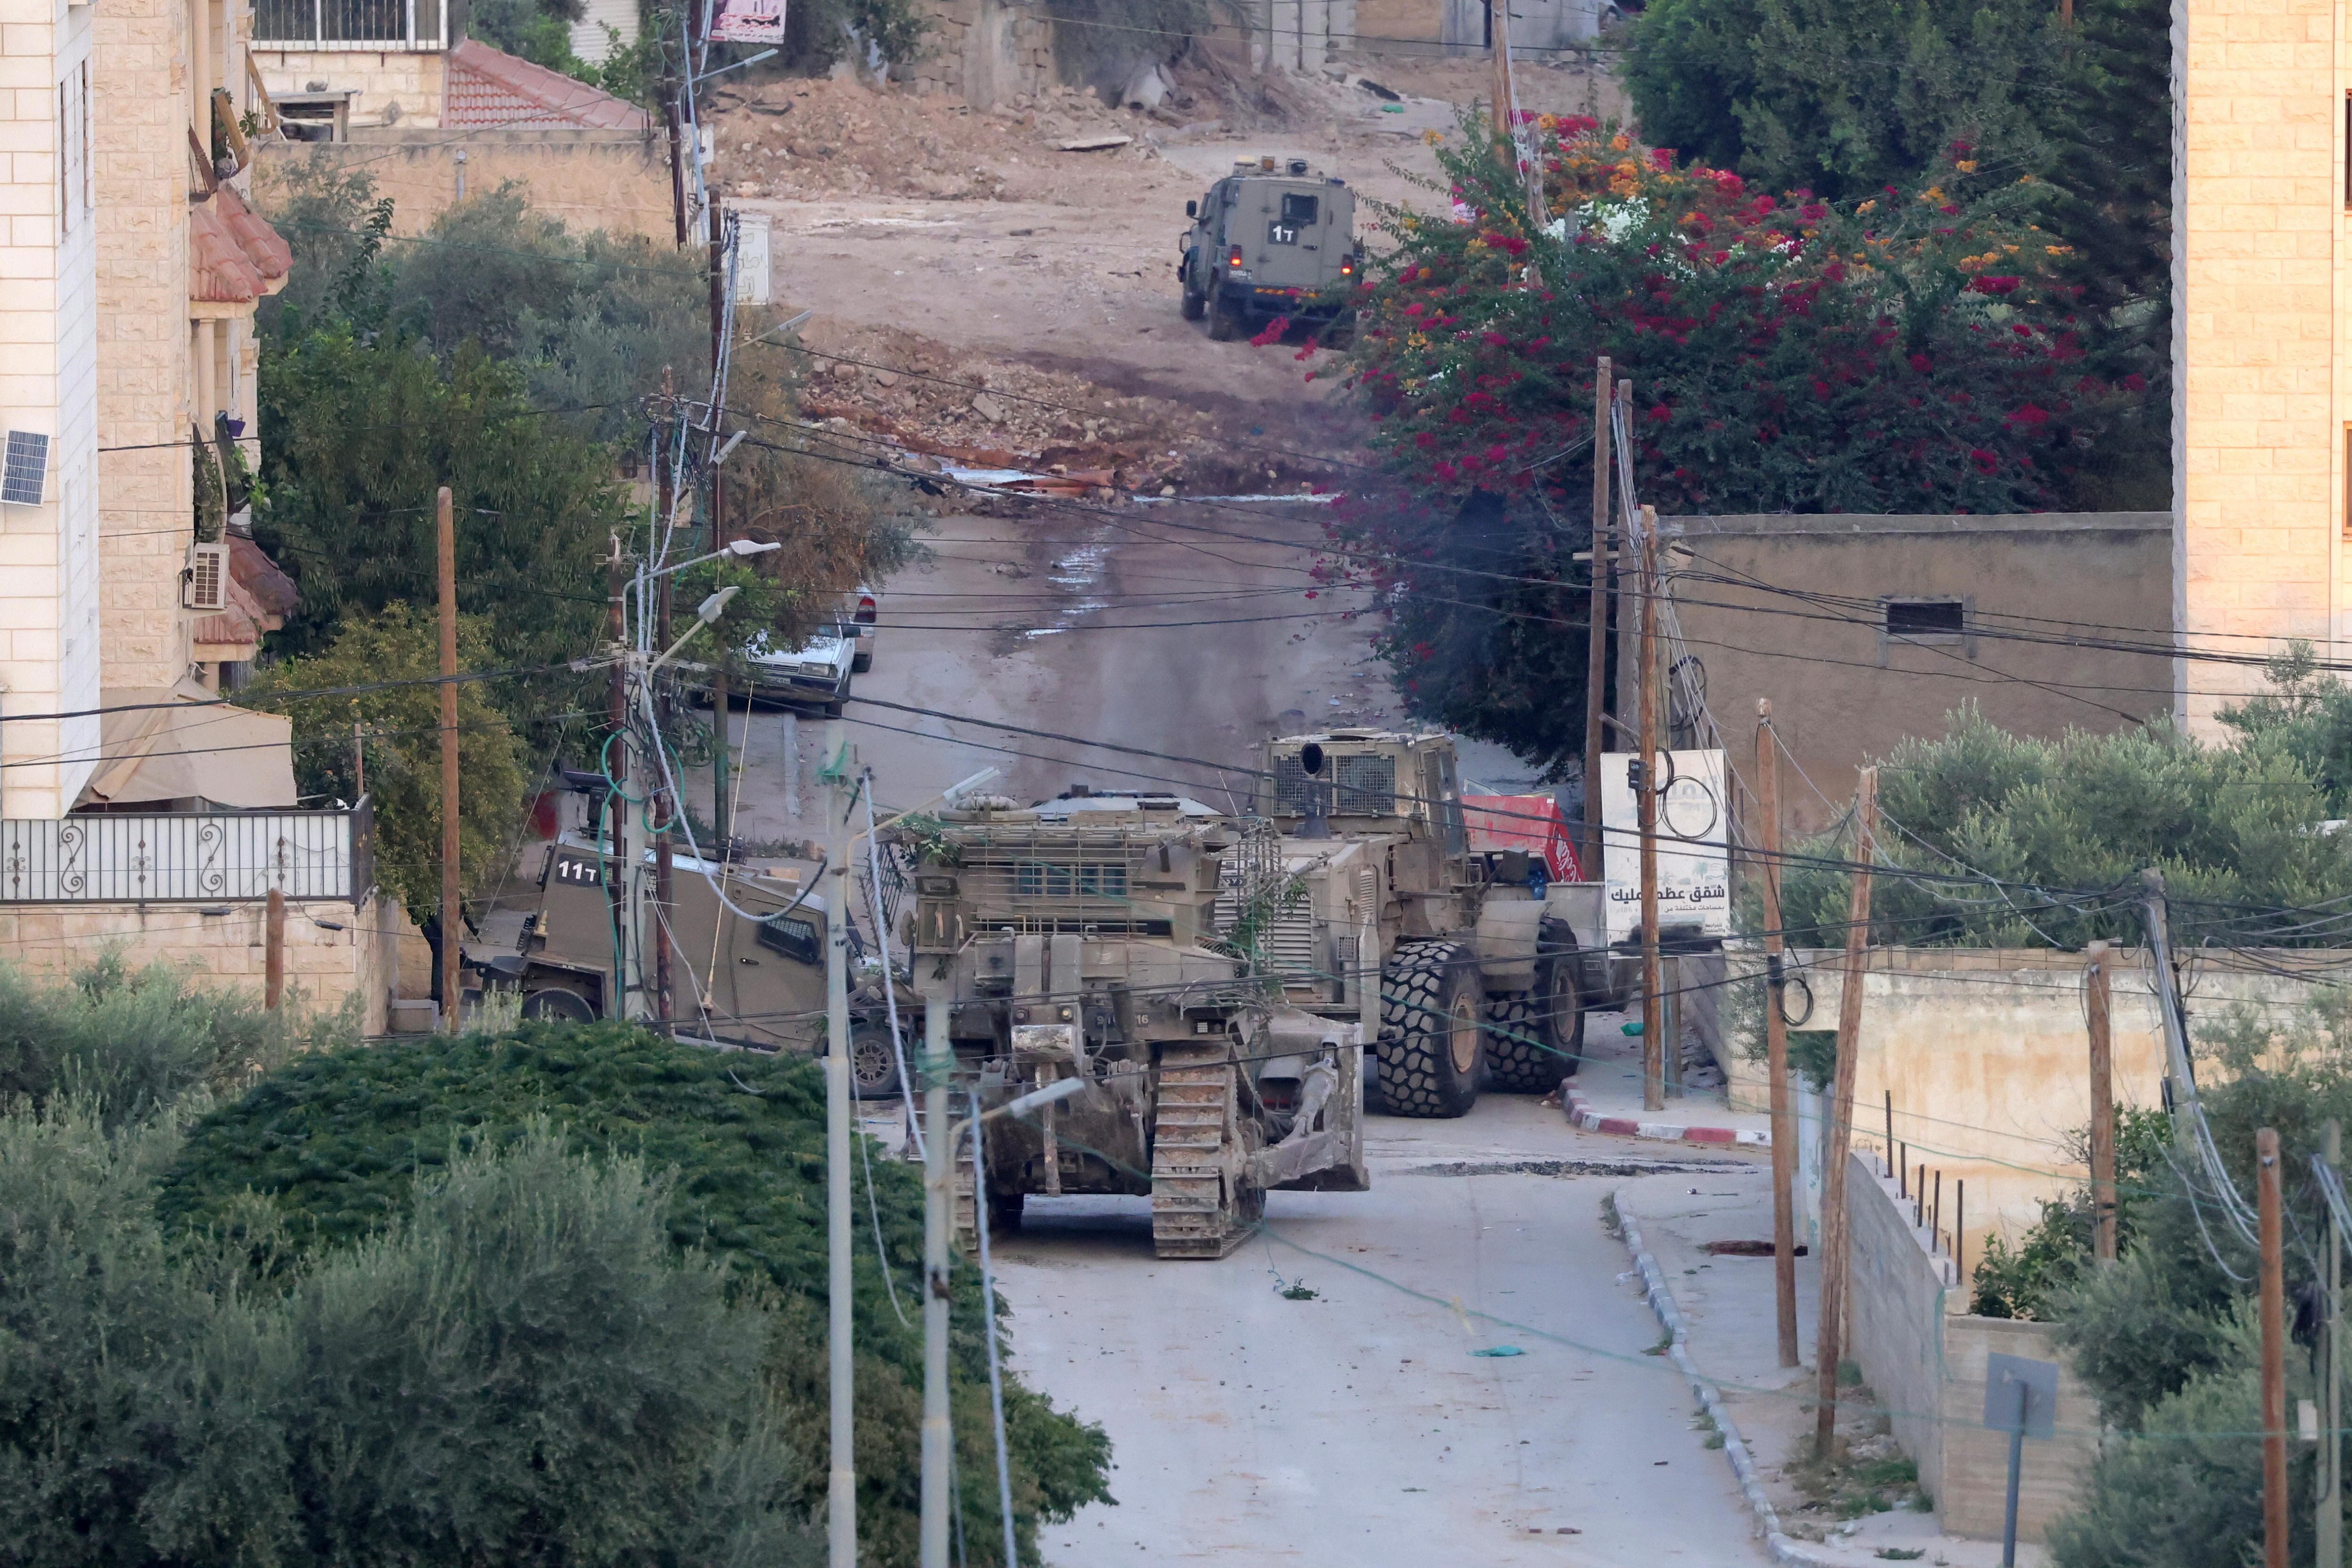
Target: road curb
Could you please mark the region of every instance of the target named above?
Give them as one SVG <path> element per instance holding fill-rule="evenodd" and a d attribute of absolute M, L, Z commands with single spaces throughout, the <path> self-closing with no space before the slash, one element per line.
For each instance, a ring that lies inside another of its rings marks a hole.
<path fill-rule="evenodd" d="M 1562 1099 L 1570 1122 L 1582 1131 L 1654 1140 L 1769 1148 L 1769 1130 L 1750 1130 L 1638 1121 L 1633 1119 L 1604 1116 L 1594 1110 L 1590 1102 L 1570 1087 Z"/>
<path fill-rule="evenodd" d="M 1654 1257 L 1647 1251 L 1622 1186 L 1612 1194 L 1612 1204 L 1622 1239 L 1642 1279 L 1647 1301 L 1668 1337 L 1667 1356 L 1681 1371 L 1723 1442 L 1723 1449 L 1752 1511 L 1771 1561 L 1793 1568 L 1835 1568 L 1829 1560 L 1813 1554 L 1781 1530 L 1776 1511 L 1763 1489 L 1752 1454 L 1711 1382 L 1700 1373 L 1687 1353 L 1685 1328 L 1681 1312 Z"/>

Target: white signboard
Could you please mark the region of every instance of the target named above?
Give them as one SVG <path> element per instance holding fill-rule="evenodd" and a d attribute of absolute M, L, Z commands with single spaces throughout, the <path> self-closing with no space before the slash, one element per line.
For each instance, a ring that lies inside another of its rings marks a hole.
<path fill-rule="evenodd" d="M 1660 930 L 1696 926 L 1712 937 L 1731 933 L 1727 843 L 1728 826 L 1723 752 L 1716 750 L 1690 750 L 1659 753 L 1672 764 L 1658 771 L 1671 779 L 1659 801 L 1657 850 Z M 1641 921 L 1640 837 L 1636 805 L 1628 778 L 1632 753 L 1604 753 L 1601 776 L 1608 935 L 1612 942 L 1637 935 Z"/>
<path fill-rule="evenodd" d="M 785 0 L 721 0 L 717 16 L 711 21 L 709 36 L 712 41 L 751 44 L 781 44 L 784 41 L 785 21 Z"/>

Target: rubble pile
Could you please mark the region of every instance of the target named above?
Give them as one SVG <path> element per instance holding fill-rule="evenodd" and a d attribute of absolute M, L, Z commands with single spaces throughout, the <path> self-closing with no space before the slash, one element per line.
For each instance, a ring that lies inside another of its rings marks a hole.
<path fill-rule="evenodd" d="M 715 134 L 730 195 L 786 198 L 845 194 L 955 200 L 1069 200 L 1079 196 L 1104 160 L 1140 161 L 1151 155 L 1141 136 L 1149 116 L 1108 109 L 1095 95 L 1076 87 L 1023 96 L 987 110 L 974 110 L 954 100 L 869 89 L 853 80 L 786 79 L 719 95 Z M 1126 141 L 1085 152 L 1064 151 L 1065 142 L 1107 142 L 1116 137 Z"/>
<path fill-rule="evenodd" d="M 1210 455 L 1215 432 L 1211 416 L 1160 398 L 1116 395 L 1076 374 L 1002 361 L 962 356 L 912 333 L 890 331 L 846 334 L 807 354 L 801 406 L 804 416 L 953 463 L 975 467 L 1111 473 L 1119 489 L 1150 493 L 1184 482 L 1190 468 Z"/>

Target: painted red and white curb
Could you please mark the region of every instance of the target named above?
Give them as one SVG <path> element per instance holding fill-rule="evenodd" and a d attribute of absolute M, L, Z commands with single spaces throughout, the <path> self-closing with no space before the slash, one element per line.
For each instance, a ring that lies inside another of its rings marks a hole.
<path fill-rule="evenodd" d="M 1653 1122 L 1601 1114 L 1572 1087 L 1567 1087 L 1563 1095 L 1564 1108 L 1570 1123 L 1582 1131 L 1661 1141 L 1760 1147 L 1770 1146 L 1770 1131 Z"/>

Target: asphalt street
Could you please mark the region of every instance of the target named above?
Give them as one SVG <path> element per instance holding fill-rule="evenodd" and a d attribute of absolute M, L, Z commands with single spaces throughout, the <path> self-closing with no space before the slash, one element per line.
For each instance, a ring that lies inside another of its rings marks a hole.
<path fill-rule="evenodd" d="M 1634 1567 L 1672 1563 L 1737 1568 L 1765 1562 L 1723 1455 L 1705 1447 L 1686 1388 L 1655 1347 L 1659 1331 L 1602 1220 L 1601 1201 L 1622 1177 L 1511 1171 L 1528 1160 L 1624 1161 L 1622 1142 L 1573 1134 L 1557 1110 L 1491 1095 L 1460 1122 L 1372 1120 L 1375 1184 L 1366 1194 L 1272 1194 L 1265 1235 L 1222 1262 L 1162 1262 L 1152 1256 L 1144 1199 L 1031 1199 L 1025 1228 L 996 1250 L 1017 1368 L 1059 1404 L 1105 1424 L 1116 1446 L 1115 1508 L 1091 1507 L 1044 1536 L 1047 1562 L 1060 1568 L 1209 1560 L 1337 1568 Z"/>

